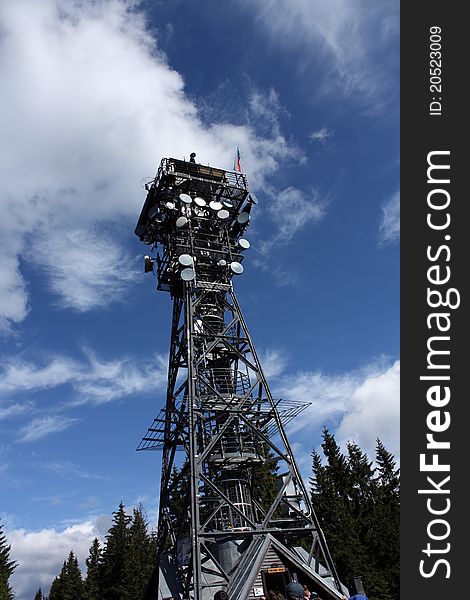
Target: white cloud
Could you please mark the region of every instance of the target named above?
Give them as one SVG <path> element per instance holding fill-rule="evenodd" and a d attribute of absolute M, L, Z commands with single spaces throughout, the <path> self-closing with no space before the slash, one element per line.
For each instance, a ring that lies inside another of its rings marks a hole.
<path fill-rule="evenodd" d="M 44 364 L 13 357 L 0 364 L 2 375 L 0 382 L 0 395 L 9 396 L 15 393 L 27 391 L 32 392 L 54 388 L 64 385 L 70 385 L 75 392 L 76 398 L 70 405 L 87 402 L 99 404 L 144 391 L 153 390 L 166 384 L 166 375 L 167 367 L 165 357 L 156 354 L 150 359 L 138 363 L 135 359 L 127 357 L 110 360 L 101 360 L 91 349 L 83 348 L 85 357 L 81 362 L 65 356 L 53 356 Z"/>
<path fill-rule="evenodd" d="M 313 418 L 317 427 L 321 427 L 328 420 L 336 418 L 346 412 L 346 400 L 353 392 L 358 383 L 358 376 L 354 374 L 344 374 L 336 376 L 325 375 L 320 372 L 301 372 L 289 375 L 282 379 L 275 394 L 284 398 L 301 402 L 310 402 L 311 406 L 302 415 L 308 415 L 308 418 L 303 418 L 295 421 L 289 428 L 291 432 L 296 432 L 311 424 Z"/>
<path fill-rule="evenodd" d="M 264 131 L 267 135 L 275 137 L 282 137 L 280 123 L 280 119 L 281 115 L 290 116 L 286 109 L 282 106 L 278 94 L 274 88 L 270 88 L 268 92 L 260 91 L 253 88 L 249 98 L 249 110 L 247 116 L 250 121 L 255 120 L 257 129 L 264 125 Z M 300 150 L 293 147 L 291 149 L 292 157 L 302 162 L 306 159 Z"/>
<path fill-rule="evenodd" d="M 347 96 L 358 94 L 363 98 L 372 99 L 381 95 L 387 82 L 387 68 L 383 61 L 379 61 L 376 56 L 390 41 L 398 37 L 398 3 L 392 0 L 373 4 L 360 0 L 287 0 L 265 0 L 256 3 L 244 2 L 246 9 L 254 12 L 258 23 L 262 25 L 274 44 L 282 47 L 296 50 L 296 64 L 303 64 L 305 71 L 314 60 L 325 67 L 325 80 L 319 84 L 325 92 L 340 91 Z"/>
<path fill-rule="evenodd" d="M 67 357 L 60 356 L 51 358 L 47 365 L 42 366 L 17 358 L 11 358 L 5 361 L 1 364 L 2 372 L 2 377 L 0 381 L 0 393 L 4 394 L 8 394 L 19 391 L 28 390 L 32 391 L 41 389 L 45 389 L 58 386 L 72 381 L 79 376 L 80 370 L 79 363 Z"/>
<path fill-rule="evenodd" d="M 372 459 L 375 455 L 376 437 L 380 438 L 388 450 L 398 457 L 399 451 L 399 378 L 400 364 L 398 360 L 393 365 L 380 363 L 372 365 L 365 369 L 334 376 L 325 375 L 320 372 L 302 372 L 281 377 L 275 389 L 275 395 L 284 398 L 301 402 L 311 402 L 310 406 L 296 419 L 288 427 L 290 433 L 302 438 L 306 430 L 318 429 L 326 425 L 334 431 L 337 441 L 344 446 L 348 440 L 356 442 Z"/>
<path fill-rule="evenodd" d="M 105 537 L 113 522 L 109 515 L 100 515 L 96 517 L 73 523 L 68 523 L 62 528 L 56 527 L 46 528 L 36 531 L 29 531 L 24 528 L 10 526 L 5 532 L 11 548 L 10 558 L 18 562 L 18 566 L 10 580 L 15 593 L 15 600 L 31 600 L 40 586 L 44 595 L 48 594 L 50 586 L 53 580 L 60 572 L 63 563 L 72 550 L 78 559 L 82 575 L 86 573 L 86 560 L 91 545 L 95 537 L 100 541 L 102 548 L 105 541 Z M 133 508 L 138 506 L 141 498 L 127 505 L 125 509 L 127 514 L 131 515 Z M 153 522 L 158 515 L 153 506 L 148 517 Z M 86 498 L 87 503 L 93 503 L 93 498 Z"/>
<path fill-rule="evenodd" d="M 101 538 L 103 532 L 99 530 L 96 521 L 87 521 L 67 527 L 62 532 L 52 528 L 38 531 L 28 531 L 24 529 L 17 529 L 7 532 L 8 539 L 11 546 L 11 558 L 17 561 L 19 565 L 12 576 L 11 580 L 16 600 L 29 600 L 34 597 L 35 593 L 40 586 L 43 593 L 47 594 L 52 581 L 60 572 L 63 563 L 72 549 L 78 559 L 83 573 L 85 569 L 85 560 L 92 542 L 95 537 Z"/>
<path fill-rule="evenodd" d="M 27 414 L 31 420 L 20 428 L 18 442 L 33 442 L 55 433 L 63 431 L 76 423 L 78 419 L 66 416 L 64 412 L 86 403 L 97 405 L 120 399 L 133 394 L 149 393 L 166 385 L 167 371 L 166 358 L 157 354 L 144 361 L 128 357 L 106 360 L 99 359 L 90 349 L 84 348 L 85 359 L 77 360 L 64 356 L 51 356 L 45 364 L 12 356 L 0 364 L 0 419 L 11 418 Z M 69 386 L 66 402 L 49 409 L 49 414 L 44 414 L 44 408 L 39 412 L 32 399 L 21 401 L 11 401 L 15 395 L 27 392 L 31 394 L 44 390 L 57 389 L 62 386 Z"/>
<path fill-rule="evenodd" d="M 258 242 L 258 249 L 262 256 L 266 256 L 270 253 L 274 245 L 289 243 L 296 233 L 311 224 L 320 221 L 324 216 L 327 203 L 327 199 L 321 198 L 318 191 L 313 190 L 308 193 L 293 187 L 288 187 L 278 193 L 272 193 L 270 201 L 267 207 L 267 213 L 272 221 L 275 223 L 276 230 L 270 239 Z"/>
<path fill-rule="evenodd" d="M 99 278 L 103 265 L 100 259 L 102 246 L 92 227 L 98 222 L 119 222 L 131 234 L 144 199 L 139 183 L 143 177 L 153 176 L 161 156 L 187 157 L 194 149 L 200 161 L 231 169 L 235 148 L 240 146 L 251 183 L 256 186 L 277 167 L 278 161 L 291 156 L 291 147 L 278 129 L 260 137 L 252 125 L 204 124 L 198 115 L 197 106 L 185 96 L 183 78 L 167 64 L 166 57 L 158 51 L 134 2 L 127 0 L 68 2 L 64 0 L 23 1 L 0 5 L 0 78 L 2 82 L 2 110 L 0 114 L 1 206 L 0 317 L 3 328 L 23 320 L 28 312 L 28 292 L 18 257 L 35 256 L 50 278 L 50 285 L 60 297 L 62 305 L 84 310 L 111 300 Z M 117 241 L 111 245 L 111 265 L 129 264 Z M 74 300 L 66 285 L 73 273 L 79 274 L 79 296 Z M 72 242 L 67 252 L 73 265 L 68 274 L 59 258 L 67 241 Z M 90 277 L 76 257 L 87 241 L 93 242 L 83 258 L 91 268 Z M 125 287 L 129 280 L 122 275 L 114 285 Z"/>
<path fill-rule="evenodd" d="M 127 285 L 137 279 L 137 270 L 122 248 L 111 239 L 93 230 L 71 230 L 55 235 L 45 236 L 36 243 L 33 260 L 43 266 L 49 277 L 51 289 L 59 296 L 59 305 L 82 312 L 98 306 L 105 306 L 121 298 Z"/>
<path fill-rule="evenodd" d="M 101 361 L 92 353 L 88 351 L 88 356 L 90 363 L 90 373 L 82 372 L 80 377 L 73 383 L 83 402 L 84 401 L 100 404 L 121 398 L 128 395 L 151 391 L 165 386 L 167 382 L 167 358 L 156 354 L 150 359 L 143 361 L 141 365 L 132 359 L 117 359 L 113 361 Z"/>
<path fill-rule="evenodd" d="M 14 403 L 10 405 L 4 406 L 0 406 L 0 420 L 17 417 L 22 414 L 28 410 L 32 408 L 32 403 L 28 402 L 23 403 Z"/>
<path fill-rule="evenodd" d="M 379 245 L 385 245 L 390 244 L 398 240 L 400 236 L 400 194 L 398 191 L 382 208 L 383 215 L 379 233 Z"/>
<path fill-rule="evenodd" d="M 28 424 L 24 426 L 20 429 L 20 436 L 18 440 L 20 442 L 33 442 L 55 433 L 58 433 L 67 429 L 75 423 L 79 421 L 79 419 L 55 415 L 50 415 L 34 419 Z"/>
<path fill-rule="evenodd" d="M 9 330 L 11 322 L 21 322 L 26 316 L 29 310 L 27 288 L 19 270 L 19 260 L 16 255 L 8 254 L 0 251 L 0 330 Z"/>
<path fill-rule="evenodd" d="M 320 129 L 313 132 L 309 135 L 309 138 L 313 141 L 317 141 L 323 144 L 333 135 L 332 131 L 329 130 L 325 127 L 320 128 Z"/>
<path fill-rule="evenodd" d="M 260 353 L 259 358 L 265 377 L 269 380 L 279 377 L 286 368 L 287 360 L 285 353 L 277 349 L 268 349 Z"/>
<path fill-rule="evenodd" d="M 324 217 L 329 200 L 328 195 L 322 198 L 317 190 L 304 191 L 293 187 L 288 187 L 279 192 L 271 188 L 267 190 L 270 198 L 266 208 L 266 214 L 274 225 L 274 230 L 269 239 L 258 239 L 255 247 L 257 252 L 252 259 L 253 264 L 268 274 L 276 287 L 292 285 L 297 283 L 297 274 L 290 268 L 284 268 L 279 262 L 274 260 L 273 250 L 290 243 L 293 237 L 300 231 L 318 222 Z"/>
<path fill-rule="evenodd" d="M 399 408 L 400 386 L 400 364 L 397 360 L 392 366 L 382 373 L 370 375 L 356 388 L 347 401 L 345 413 L 336 431 L 337 440 L 343 444 L 349 440 L 354 441 L 362 448 L 368 450 L 369 456 L 373 457 L 377 436 L 381 439 L 387 449 L 397 456 L 399 452 Z"/>
<path fill-rule="evenodd" d="M 303 444 L 294 440 L 290 444 L 297 466 L 302 474 L 306 488 L 308 489 L 310 488 L 309 481 L 312 471 L 312 447 L 307 447 Z"/>
<path fill-rule="evenodd" d="M 278 194 L 273 202 L 269 202 L 268 211 L 272 219 L 276 222 L 278 229 L 277 238 L 281 241 L 289 242 L 296 232 L 305 227 L 311 222 L 317 222 L 325 215 L 325 202 L 319 197 L 319 193 L 315 191 L 310 191 L 310 197 L 304 192 L 292 187 L 288 187 Z"/>
<path fill-rule="evenodd" d="M 49 463 L 34 463 L 34 467 L 39 467 L 67 479 L 103 480 L 109 480 L 110 478 L 99 473 L 86 470 L 80 466 L 69 462 L 53 462 Z"/>

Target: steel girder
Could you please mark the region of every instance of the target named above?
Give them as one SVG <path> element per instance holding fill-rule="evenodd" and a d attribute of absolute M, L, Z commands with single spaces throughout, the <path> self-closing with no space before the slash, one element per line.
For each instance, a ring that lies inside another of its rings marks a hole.
<path fill-rule="evenodd" d="M 340 590 L 340 583 L 334 564 L 284 430 L 284 420 L 290 416 L 290 411 L 283 411 L 282 402 L 273 399 L 232 285 L 227 291 L 214 291 L 210 285 L 187 282 L 185 286 L 184 298 L 174 298 L 167 398 L 160 427 L 151 427 L 140 448 L 161 447 L 163 451 L 158 532 L 158 557 L 164 552 L 172 552 L 177 563 L 184 597 L 200 600 L 206 587 L 217 589 L 235 589 L 238 582 L 246 576 L 246 558 L 259 537 L 271 534 L 288 547 L 310 538 L 310 564 L 327 566 L 326 576 L 331 576 Z M 187 499 L 190 551 L 186 557 L 178 556 L 178 537 L 171 519 L 169 501 L 175 485 L 183 478 L 188 476 L 190 493 Z M 276 497 L 267 509 L 252 495 L 257 483 L 250 479 L 255 465 L 262 464 L 268 460 L 277 464 L 282 475 Z M 217 555 L 217 540 L 235 543 L 239 554 L 231 564 L 223 565 Z M 177 450 L 183 449 L 185 457 L 179 479 L 171 487 L 171 474 L 175 463 Z M 226 482 L 239 479 L 245 482 L 246 498 L 235 497 Z"/>

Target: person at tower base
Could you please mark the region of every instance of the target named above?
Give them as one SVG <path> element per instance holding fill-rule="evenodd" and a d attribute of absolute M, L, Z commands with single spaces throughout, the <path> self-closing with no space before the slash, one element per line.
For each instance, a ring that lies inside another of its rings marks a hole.
<path fill-rule="evenodd" d="M 285 592 L 286 600 L 304 600 L 304 587 L 298 582 L 293 581 L 286 585 Z"/>
<path fill-rule="evenodd" d="M 317 593 L 313 591 L 311 592 L 307 585 L 305 585 L 303 586 L 304 590 L 304 600 L 321 600 Z"/>

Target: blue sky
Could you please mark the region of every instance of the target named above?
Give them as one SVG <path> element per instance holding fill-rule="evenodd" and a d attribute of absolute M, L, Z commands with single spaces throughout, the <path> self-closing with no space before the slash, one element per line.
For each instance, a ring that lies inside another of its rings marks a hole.
<path fill-rule="evenodd" d="M 322 427 L 326 424 L 343 444 L 352 439 L 372 454 L 377 435 L 399 457 L 399 75 L 398 2 L 381 0 L 372 6 L 360 0 L 192 1 L 162 2 L 25 0 L 0 7 L 0 74 L 3 106 L 0 115 L 1 188 L 0 261 L 0 513 L 19 565 L 13 582 L 19 600 L 29 600 L 40 585 L 45 591 L 71 548 L 84 560 L 92 538 L 106 533 L 110 514 L 122 500 L 129 508 L 142 500 L 152 521 L 157 504 L 160 454 L 134 451 L 164 399 L 171 307 L 169 295 L 155 291 L 155 280 L 142 272 L 146 248 L 132 233 L 146 195 L 142 183 L 153 177 L 162 156 L 187 157 L 195 150 L 199 162 L 231 169 L 237 145 L 241 150 L 244 169 L 260 202 L 246 235 L 252 244 L 235 287 L 275 396 L 312 402 L 301 418 L 288 428 L 302 470 L 308 477 L 311 450 L 320 444 Z"/>

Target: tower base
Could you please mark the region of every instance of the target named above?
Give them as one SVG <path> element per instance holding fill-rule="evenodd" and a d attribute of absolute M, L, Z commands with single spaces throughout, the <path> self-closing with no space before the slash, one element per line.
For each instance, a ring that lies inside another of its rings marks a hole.
<path fill-rule="evenodd" d="M 309 561 L 309 553 L 301 547 L 288 548 L 270 534 L 260 536 L 242 557 L 236 568 L 237 575 L 233 577 L 228 588 L 220 588 L 220 578 L 216 573 L 217 569 L 213 564 L 214 576 L 210 576 L 211 560 L 205 560 L 201 600 L 213 600 L 214 594 L 220 589 L 226 589 L 230 600 L 261 600 L 271 590 L 277 590 L 283 593 L 287 584 L 292 580 L 296 580 L 318 594 L 321 600 L 340 600 L 345 596 L 349 596 L 348 589 L 342 585 L 342 594 L 336 589 L 334 581 L 324 566 L 320 564 L 313 558 Z M 160 560 L 159 589 L 150 590 L 143 600 L 188 600 L 183 598 L 177 575 L 177 566 L 164 554 Z"/>

